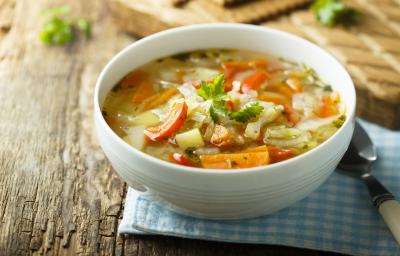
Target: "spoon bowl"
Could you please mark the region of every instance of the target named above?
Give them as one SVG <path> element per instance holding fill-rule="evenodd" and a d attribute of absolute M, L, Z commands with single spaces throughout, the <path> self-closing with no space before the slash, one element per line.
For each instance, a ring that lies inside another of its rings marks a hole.
<path fill-rule="evenodd" d="M 340 172 L 347 175 L 359 177 L 366 173 L 370 173 L 372 164 L 377 160 L 377 155 L 376 148 L 368 135 L 358 122 L 356 122 L 352 140 L 347 151 L 341 160 L 338 167 Z"/>
<path fill-rule="evenodd" d="M 359 178 L 363 180 L 367 187 L 373 203 L 378 209 L 393 235 L 400 245 L 400 204 L 395 200 L 394 195 L 389 192 L 371 173 L 372 165 L 377 159 L 377 153 L 374 145 L 367 133 L 358 122 L 356 122 L 353 136 L 348 149 L 339 164 L 337 169 L 340 173 Z"/>

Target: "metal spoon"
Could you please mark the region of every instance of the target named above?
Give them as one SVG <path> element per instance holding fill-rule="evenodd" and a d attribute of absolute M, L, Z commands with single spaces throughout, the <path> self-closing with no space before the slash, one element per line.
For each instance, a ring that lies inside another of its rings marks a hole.
<path fill-rule="evenodd" d="M 385 222 L 391 231 L 396 240 L 400 245 L 400 203 L 394 199 L 394 195 L 389 192 L 371 173 L 371 168 L 374 161 L 377 160 L 377 155 L 375 147 L 373 143 L 368 135 L 358 122 L 356 122 L 353 136 L 349 147 L 344 156 L 339 164 L 339 172 L 348 175 L 362 179 L 367 187 L 373 203 L 378 209 Z"/>

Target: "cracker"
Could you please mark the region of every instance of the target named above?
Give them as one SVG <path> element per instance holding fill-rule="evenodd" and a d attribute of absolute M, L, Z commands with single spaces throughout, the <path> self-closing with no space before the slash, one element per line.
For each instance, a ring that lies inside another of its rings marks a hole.
<path fill-rule="evenodd" d="M 225 7 L 235 6 L 239 4 L 245 4 L 251 1 L 255 1 L 253 0 L 214 0 L 216 3 Z"/>
<path fill-rule="evenodd" d="M 170 0 L 171 4 L 176 7 L 180 7 L 187 3 L 188 2 L 190 1 L 188 0 Z"/>

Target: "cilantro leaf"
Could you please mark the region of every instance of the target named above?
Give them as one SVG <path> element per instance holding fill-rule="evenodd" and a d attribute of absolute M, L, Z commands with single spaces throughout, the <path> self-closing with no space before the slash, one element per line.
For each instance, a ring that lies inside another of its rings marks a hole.
<path fill-rule="evenodd" d="M 205 99 L 206 100 L 213 100 L 220 101 L 225 99 L 227 95 L 224 91 L 224 76 L 225 75 L 221 74 L 216 77 L 212 83 L 207 83 L 204 81 L 201 82 L 201 86 L 200 87 L 197 91 L 198 95 Z"/>
<path fill-rule="evenodd" d="M 229 117 L 229 111 L 225 105 L 225 99 L 228 97 L 224 90 L 224 75 L 220 74 L 215 78 L 213 82 L 209 83 L 202 81 L 199 89 L 197 89 L 197 94 L 206 100 L 212 100 L 212 104 L 210 108 L 210 114 L 212 118 L 215 122 L 225 117 Z"/>
<path fill-rule="evenodd" d="M 312 6 L 312 9 L 317 20 L 323 24 L 329 26 L 334 26 L 338 24 L 342 24 L 347 25 L 355 21 L 355 19 L 359 16 L 359 12 L 346 6 L 341 0 L 315 0 Z"/>
<path fill-rule="evenodd" d="M 226 106 L 224 101 L 214 101 L 211 106 L 210 109 L 210 113 L 211 117 L 214 121 L 215 122 L 221 119 L 222 118 L 229 117 L 230 113 Z"/>
<path fill-rule="evenodd" d="M 74 35 L 72 27 L 70 23 L 57 17 L 55 17 L 51 19 L 45 24 L 43 29 L 39 36 L 40 40 L 46 44 L 56 44 L 60 45 L 65 44 L 72 41 L 74 37 Z"/>
<path fill-rule="evenodd" d="M 260 106 L 259 102 L 250 102 L 243 106 L 240 110 L 236 112 L 232 112 L 226 107 L 226 103 L 227 95 L 224 91 L 224 74 L 219 74 L 212 83 L 207 83 L 202 80 L 200 88 L 197 91 L 198 95 L 207 100 L 213 100 L 210 109 L 210 115 L 212 119 L 216 122 L 223 118 L 229 118 L 239 122 L 243 122 L 244 123 L 260 114 L 264 108 Z"/>
<path fill-rule="evenodd" d="M 42 12 L 42 15 L 49 17 L 44 25 L 42 30 L 39 35 L 39 39 L 44 43 L 50 45 L 63 45 L 72 42 L 75 38 L 75 31 L 77 28 L 83 32 L 89 38 L 91 30 L 90 23 L 88 20 L 81 18 L 77 19 L 70 18 L 68 14 L 70 13 L 71 9 L 68 5 L 65 6 L 55 7 Z"/>
<path fill-rule="evenodd" d="M 252 118 L 256 117 L 257 115 L 261 114 L 264 108 L 261 106 L 260 106 L 259 102 L 250 102 L 246 104 L 237 112 L 232 112 L 230 115 L 231 119 L 244 123 L 248 121 Z"/>

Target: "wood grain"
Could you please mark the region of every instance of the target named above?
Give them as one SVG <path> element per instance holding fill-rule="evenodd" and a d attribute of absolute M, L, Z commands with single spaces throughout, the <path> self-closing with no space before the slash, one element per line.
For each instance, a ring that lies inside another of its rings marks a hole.
<path fill-rule="evenodd" d="M 93 130 L 92 109 L 93 88 L 100 70 L 111 57 L 134 39 L 119 31 L 109 16 L 110 11 L 104 0 L 90 1 L 0 0 L 0 207 L 0 255 L 190 255 L 326 255 L 315 251 L 283 247 L 230 244 L 154 236 L 142 237 L 125 237 L 117 235 L 117 229 L 121 216 L 126 189 L 126 184 L 117 177 L 99 147 Z M 38 42 L 37 38 L 43 18 L 37 14 L 46 7 L 67 3 L 74 9 L 74 15 L 87 17 L 93 24 L 93 39 L 78 38 L 74 43 L 64 47 L 48 47 Z"/>
<path fill-rule="evenodd" d="M 8 9 L 7 17 L 13 17 L 8 32 L 3 36 L 0 47 L 0 78 L 1 130 L 0 167 L 2 174 L 0 181 L 0 246 L 6 250 L 0 252 L 9 255 L 27 254 L 31 252 L 54 254 L 90 254 L 100 251 L 107 255 L 113 254 L 117 248 L 116 230 L 124 193 L 124 183 L 114 174 L 99 148 L 93 131 L 92 118 L 92 97 L 93 87 L 99 71 L 109 58 L 133 40 L 123 34 L 117 34 L 115 29 L 104 29 L 108 27 L 113 28 L 113 24 L 108 16 L 108 10 L 103 1 L 83 2 L 70 2 L 74 15 L 86 17 L 94 22 L 92 41 L 87 41 L 79 37 L 76 43 L 63 47 L 46 47 L 36 39 L 43 18 L 38 15 L 41 10 L 53 5 L 53 1 L 16 1 L 14 7 Z"/>
<path fill-rule="evenodd" d="M 176 8 L 171 5 L 170 1 L 162 0 L 142 1 L 144 0 L 108 0 L 116 20 L 124 30 L 136 35 L 144 36 L 170 28 L 187 25 L 204 23 L 227 22 L 231 22 L 254 23 L 286 13 L 306 5 L 312 1 L 308 0 L 263 0 L 253 1 L 232 7 L 226 8 L 214 1 L 208 0 L 194 0 L 190 1 L 180 8 Z"/>
<path fill-rule="evenodd" d="M 293 33 L 306 38 L 321 46 L 330 52 L 344 64 L 352 77 L 357 91 L 357 115 L 365 119 L 393 129 L 400 129 L 400 47 L 400 23 L 394 13 L 400 14 L 400 1 L 388 0 L 383 2 L 379 0 L 346 0 L 346 4 L 350 5 L 362 14 L 355 25 L 346 29 L 342 27 L 330 28 L 325 27 L 316 21 L 311 12 L 305 10 L 295 12 L 286 17 L 262 24 L 273 27 Z"/>

